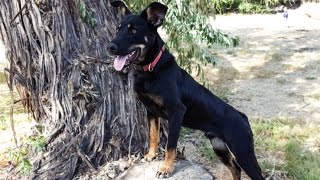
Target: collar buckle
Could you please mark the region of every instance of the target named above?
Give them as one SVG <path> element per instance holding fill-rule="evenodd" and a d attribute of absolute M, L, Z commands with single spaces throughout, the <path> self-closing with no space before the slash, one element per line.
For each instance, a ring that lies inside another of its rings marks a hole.
<path fill-rule="evenodd" d="M 143 70 L 146 71 L 152 72 L 154 68 L 160 59 L 162 55 L 165 50 L 165 45 L 163 45 L 160 50 L 160 51 L 156 57 L 150 64 L 143 66 Z"/>
<path fill-rule="evenodd" d="M 153 67 L 151 67 L 152 63 L 150 63 L 148 67 L 148 71 L 151 72 L 153 71 Z"/>

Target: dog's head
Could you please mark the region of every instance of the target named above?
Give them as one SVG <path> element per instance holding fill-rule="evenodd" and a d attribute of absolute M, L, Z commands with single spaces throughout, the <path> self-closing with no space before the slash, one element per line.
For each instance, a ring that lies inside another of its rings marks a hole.
<path fill-rule="evenodd" d="M 157 29 L 159 27 L 163 24 L 164 18 L 167 10 L 167 6 L 157 2 L 152 3 L 143 10 L 140 14 L 136 15 L 131 14 L 130 11 L 122 1 L 115 1 L 111 3 L 111 5 L 118 8 L 121 8 L 126 15 L 122 21 L 119 25 L 117 29 L 116 37 L 108 44 L 108 50 L 110 54 L 115 55 L 114 68 L 118 71 L 122 70 L 124 66 L 133 63 L 139 64 L 144 62 L 147 51 L 154 46 L 157 36 L 158 36 Z"/>

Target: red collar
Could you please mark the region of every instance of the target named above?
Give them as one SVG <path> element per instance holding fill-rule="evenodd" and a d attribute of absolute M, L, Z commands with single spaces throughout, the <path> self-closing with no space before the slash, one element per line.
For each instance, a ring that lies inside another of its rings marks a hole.
<path fill-rule="evenodd" d="M 156 57 L 151 63 L 144 66 L 143 65 L 143 70 L 146 71 L 147 71 L 151 72 L 156 65 L 160 59 L 165 49 L 165 45 L 163 45 L 162 48 L 161 48 L 159 53 Z"/>

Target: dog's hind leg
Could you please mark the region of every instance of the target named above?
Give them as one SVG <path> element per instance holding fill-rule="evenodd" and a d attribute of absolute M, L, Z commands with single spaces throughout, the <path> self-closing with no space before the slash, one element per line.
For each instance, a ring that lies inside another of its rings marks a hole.
<path fill-rule="evenodd" d="M 239 165 L 236 162 L 234 157 L 225 143 L 221 139 L 217 137 L 212 137 L 214 138 L 209 138 L 211 143 L 213 147 L 213 149 L 220 159 L 228 168 L 231 172 L 234 180 L 240 180 L 241 178 L 241 169 Z"/>
<path fill-rule="evenodd" d="M 234 149 L 232 150 L 235 157 L 236 161 L 239 165 L 246 173 L 252 180 L 264 180 L 263 176 L 262 175 L 261 170 L 259 166 L 256 158 L 254 152 L 253 148 L 253 144 L 245 143 L 243 141 L 243 145 L 241 146 L 237 146 L 232 148 Z"/>
<path fill-rule="evenodd" d="M 156 156 L 157 151 L 159 142 L 160 142 L 160 118 L 158 118 L 150 117 L 149 122 L 149 151 L 145 156 L 145 160 L 150 161 L 152 161 Z"/>

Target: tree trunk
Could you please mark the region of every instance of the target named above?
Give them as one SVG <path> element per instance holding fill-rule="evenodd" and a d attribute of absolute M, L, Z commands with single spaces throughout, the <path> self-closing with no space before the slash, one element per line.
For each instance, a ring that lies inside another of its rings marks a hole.
<path fill-rule="evenodd" d="M 144 153 L 148 145 L 148 127 L 144 108 L 136 99 L 133 90 L 133 74 L 130 70 L 127 74 L 114 73 L 110 59 L 106 52 L 106 46 L 113 36 L 121 13 L 110 7 L 109 0 L 0 0 L 0 35 L 5 45 L 7 58 L 10 62 L 10 81 L 17 85 L 24 86 L 28 93 L 27 97 L 31 105 L 33 114 L 36 120 L 43 125 L 48 133 L 47 145 L 43 154 L 34 164 L 33 179 L 71 179 L 75 173 L 86 168 L 94 169 L 108 161 L 117 159 L 128 154 Z"/>

